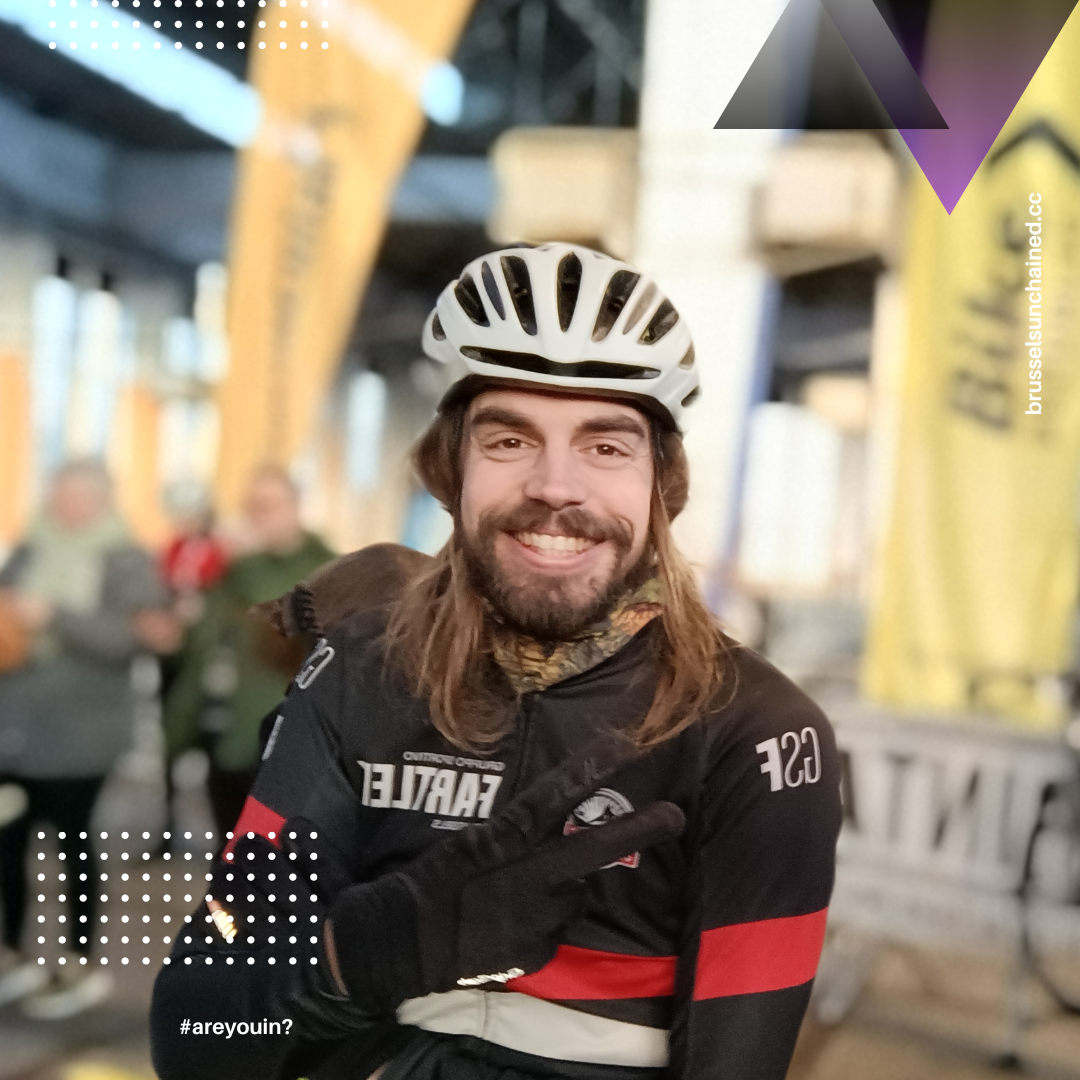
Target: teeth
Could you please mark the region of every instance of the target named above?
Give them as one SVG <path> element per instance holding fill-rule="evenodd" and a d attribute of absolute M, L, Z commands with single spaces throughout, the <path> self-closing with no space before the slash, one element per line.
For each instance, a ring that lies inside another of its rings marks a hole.
<path fill-rule="evenodd" d="M 521 543 L 546 553 L 556 552 L 567 553 L 577 553 L 593 546 L 594 542 L 582 537 L 558 535 L 527 533 L 518 533 L 517 538 Z"/>

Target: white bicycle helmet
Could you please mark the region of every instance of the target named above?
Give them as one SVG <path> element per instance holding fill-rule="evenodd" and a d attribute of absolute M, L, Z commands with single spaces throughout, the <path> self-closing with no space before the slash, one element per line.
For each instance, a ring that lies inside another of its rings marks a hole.
<path fill-rule="evenodd" d="M 426 355 L 445 364 L 452 384 L 439 407 L 443 410 L 471 386 L 480 386 L 492 379 L 536 384 L 550 388 L 632 399 L 676 431 L 684 430 L 686 411 L 700 393 L 691 334 L 672 304 L 649 276 L 627 264 L 584 246 L 553 242 L 535 246 L 521 245 L 494 251 L 467 264 L 459 278 L 444 289 L 424 326 L 422 342 Z"/>

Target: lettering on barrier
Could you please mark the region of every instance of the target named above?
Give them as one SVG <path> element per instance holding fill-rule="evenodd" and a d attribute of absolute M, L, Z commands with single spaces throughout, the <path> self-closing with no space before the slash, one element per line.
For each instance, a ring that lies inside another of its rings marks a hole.
<path fill-rule="evenodd" d="M 844 824 L 838 846 L 837 884 L 832 906 L 832 920 L 901 939 L 966 941 L 1015 940 L 1019 925 L 1019 891 L 1032 834 L 1054 795 L 1073 779 L 1076 767 L 1066 747 L 1057 741 L 962 725 L 855 718 L 835 724 L 843 765 Z M 1080 943 L 1080 909 L 1060 901 L 1054 926 Z"/>

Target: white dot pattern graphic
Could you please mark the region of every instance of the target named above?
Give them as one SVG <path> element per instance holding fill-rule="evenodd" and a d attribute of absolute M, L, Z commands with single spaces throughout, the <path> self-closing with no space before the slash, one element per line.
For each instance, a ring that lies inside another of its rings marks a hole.
<path fill-rule="evenodd" d="M 247 29 L 246 7 L 252 0 L 173 0 L 172 18 L 166 21 L 152 16 L 150 23 L 140 16 L 141 0 L 132 0 L 133 11 L 119 9 L 114 19 L 95 19 L 97 8 L 120 8 L 119 0 L 67 0 L 50 0 L 42 7 L 42 29 L 47 28 L 48 48 L 129 50 L 150 49 L 160 52 L 188 48 L 245 49 L 244 40 L 222 41 L 211 35 L 211 29 Z M 305 19 L 280 18 L 257 44 L 260 49 L 275 45 L 284 50 L 291 43 L 305 49 L 316 42 L 323 49 L 329 49 L 325 31 L 332 29 L 330 19 L 320 19 L 317 29 Z M 279 8 L 329 7 L 329 0 L 276 0 Z M 201 18 L 204 7 L 233 9 L 216 13 L 223 16 L 210 22 Z M 69 6 L 73 17 L 63 21 L 56 19 L 57 7 Z M 259 8 L 267 7 L 267 0 L 256 0 Z M 259 22 L 260 31 L 266 31 L 266 20 Z M 162 0 L 155 0 L 153 8 L 162 8 Z"/>
<path fill-rule="evenodd" d="M 271 850 L 276 845 L 295 846 L 314 860 L 318 854 L 310 849 L 318 834 L 257 837 L 251 831 L 237 839 L 250 861 L 244 874 L 234 862 L 233 833 L 225 834 L 226 851 L 218 857 L 221 844 L 210 831 L 197 838 L 188 831 L 156 859 L 149 849 L 157 842 L 168 846 L 172 835 L 142 833 L 141 842 L 125 831 L 114 836 L 103 830 L 93 838 L 79 837 L 93 846 L 98 889 L 73 890 L 64 863 L 64 852 L 50 849 L 50 836 L 38 831 L 43 850 L 35 852 L 37 867 L 38 964 L 69 962 L 71 946 L 80 945 L 93 964 L 168 964 L 174 940 L 169 928 L 175 923 L 207 926 L 201 937 L 184 936 L 179 946 L 208 947 L 214 955 L 185 955 L 182 962 L 271 964 L 319 963 L 317 926 L 307 938 L 278 938 L 277 925 L 320 924 L 325 915 L 318 889 L 318 876 L 308 864 L 280 865 L 285 850 Z M 93 912 L 77 915 L 79 923 L 94 922 L 100 929 L 90 938 L 88 929 L 75 940 L 67 928 L 75 910 Z M 78 877 L 88 885 L 94 876 L 89 867 L 77 867 Z M 53 833 L 53 847 L 66 837 Z M 289 860 L 296 861 L 298 851 L 288 851 Z M 77 962 L 88 963 L 86 954 Z"/>

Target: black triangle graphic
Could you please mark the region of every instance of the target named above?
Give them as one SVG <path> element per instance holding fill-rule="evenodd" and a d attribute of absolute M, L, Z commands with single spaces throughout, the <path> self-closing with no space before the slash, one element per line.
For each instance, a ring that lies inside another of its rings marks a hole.
<path fill-rule="evenodd" d="M 719 128 L 748 128 L 865 129 L 907 127 L 948 127 L 872 0 L 791 0 L 715 126 Z M 889 104 L 886 108 L 849 46 L 849 40 L 857 47 L 865 63 L 873 61 L 874 78 Z"/>

